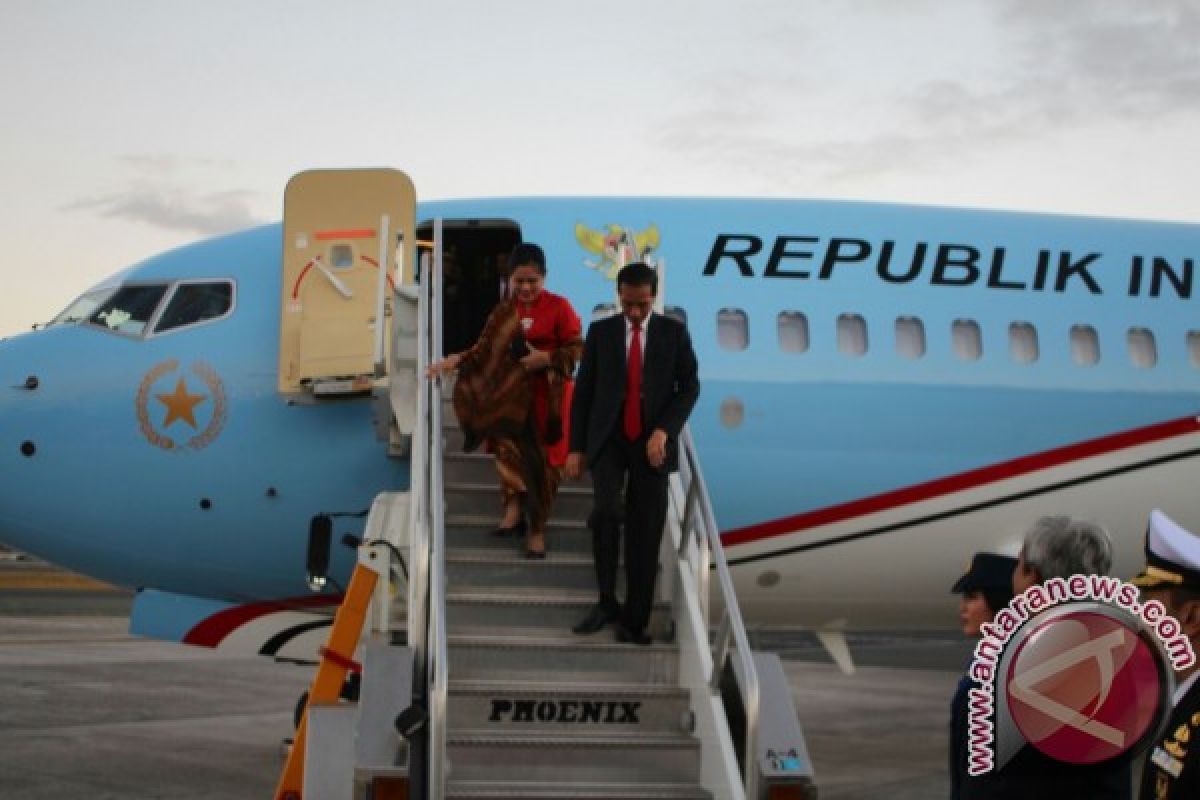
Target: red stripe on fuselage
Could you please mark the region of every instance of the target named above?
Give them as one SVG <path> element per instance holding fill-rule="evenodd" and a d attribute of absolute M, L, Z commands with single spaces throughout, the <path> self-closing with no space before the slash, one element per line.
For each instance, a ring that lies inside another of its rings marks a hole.
<path fill-rule="evenodd" d="M 232 607 L 217 613 L 205 619 L 193 627 L 184 637 L 182 641 L 187 644 L 215 648 L 231 632 L 244 624 L 271 613 L 283 611 L 301 611 L 313 608 L 335 606 L 339 605 L 342 599 L 342 595 L 315 595 L 275 601 L 268 601 Z"/>
<path fill-rule="evenodd" d="M 966 490 L 1064 464 L 1182 435 L 1200 432 L 1200 422 L 1189 416 L 1061 447 L 860 499 L 725 532 L 721 536 L 724 546 L 738 545 L 843 521 Z"/>

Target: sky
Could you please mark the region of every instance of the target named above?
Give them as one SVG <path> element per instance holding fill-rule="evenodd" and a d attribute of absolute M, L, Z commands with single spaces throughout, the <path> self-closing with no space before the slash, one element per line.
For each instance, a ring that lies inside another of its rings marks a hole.
<path fill-rule="evenodd" d="M 320 0 L 2 0 L 0 14 L 0 229 L 9 255 L 0 260 L 0 337 L 51 318 L 92 283 L 148 256 L 197 239 L 280 219 L 284 184 L 293 173 L 315 167 L 390 166 L 409 173 L 421 198 L 561 194 L 772 196 L 822 197 L 1200 222 L 1200 0 L 616 0 L 587 4 L 558 0 Z"/>

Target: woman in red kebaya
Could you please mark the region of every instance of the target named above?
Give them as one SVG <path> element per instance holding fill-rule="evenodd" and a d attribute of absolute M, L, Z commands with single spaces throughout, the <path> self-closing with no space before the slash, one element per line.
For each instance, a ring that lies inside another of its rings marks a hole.
<path fill-rule="evenodd" d="M 572 376 L 582 352 L 581 321 L 567 300 L 545 289 L 546 265 L 543 250 L 533 243 L 517 244 L 509 258 L 510 293 L 492 312 L 478 340 L 469 349 L 429 366 L 430 377 L 458 369 L 454 395 L 454 408 L 465 435 L 464 449 L 470 450 L 486 439 L 500 476 L 504 511 L 497 535 L 525 533 L 525 554 L 533 559 L 545 557 L 545 528 L 567 456 Z"/>

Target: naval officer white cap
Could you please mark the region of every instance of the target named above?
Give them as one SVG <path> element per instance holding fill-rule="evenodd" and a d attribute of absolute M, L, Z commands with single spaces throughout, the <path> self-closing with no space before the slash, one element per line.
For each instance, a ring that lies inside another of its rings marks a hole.
<path fill-rule="evenodd" d="M 1145 543 L 1146 567 L 1132 582 L 1141 588 L 1152 589 L 1176 587 L 1196 589 L 1200 590 L 1200 537 L 1180 526 L 1159 510 L 1153 510 L 1150 516 Z"/>

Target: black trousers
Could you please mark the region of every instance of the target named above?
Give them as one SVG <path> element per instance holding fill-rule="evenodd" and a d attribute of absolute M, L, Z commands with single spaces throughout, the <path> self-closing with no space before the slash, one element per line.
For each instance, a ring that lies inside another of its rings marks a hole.
<path fill-rule="evenodd" d="M 611 436 L 590 467 L 594 491 L 594 508 L 589 522 L 593 535 L 593 550 L 600 603 L 610 610 L 617 610 L 616 577 L 623 532 L 626 578 L 626 600 L 621 620 L 632 632 L 642 632 L 647 625 L 653 604 L 659 552 L 667 508 L 668 472 L 651 467 L 646 456 L 646 435 L 630 442 L 619 432 Z"/>

